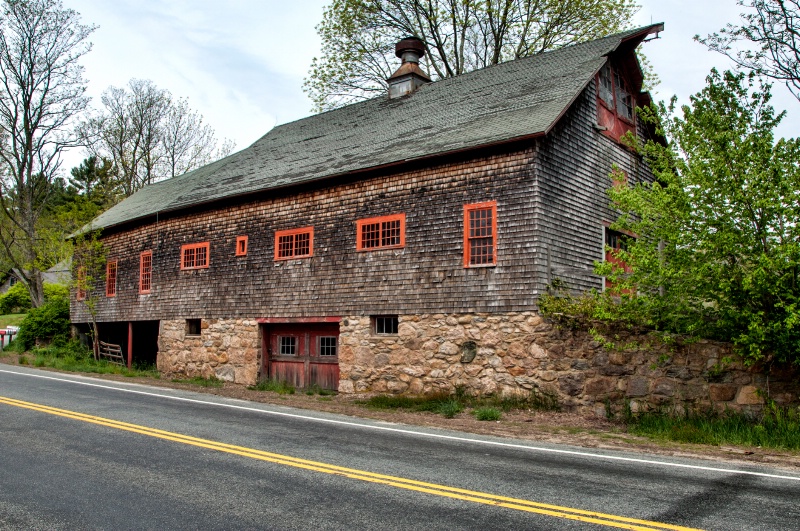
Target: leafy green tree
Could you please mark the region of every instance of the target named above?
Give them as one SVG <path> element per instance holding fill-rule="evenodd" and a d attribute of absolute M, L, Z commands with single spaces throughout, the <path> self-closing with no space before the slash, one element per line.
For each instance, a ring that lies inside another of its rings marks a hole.
<path fill-rule="evenodd" d="M 88 38 L 94 28 L 81 24 L 78 13 L 64 7 L 60 0 L 3 0 L 0 5 L 0 136 L 0 244 L 13 266 L 14 274 L 29 290 L 33 306 L 38 308 L 44 301 L 41 270 L 38 263 L 38 224 L 61 163 L 61 152 L 80 143 L 72 122 L 88 105 L 80 60 L 91 48 Z"/>
<path fill-rule="evenodd" d="M 69 183 L 78 193 L 82 194 L 102 208 L 108 208 L 117 203 L 119 194 L 117 190 L 118 183 L 111 160 L 94 155 L 90 155 L 77 167 L 71 169 Z"/>
<path fill-rule="evenodd" d="M 746 9 L 741 15 L 741 24 L 729 24 L 718 32 L 704 38 L 694 37 L 700 42 L 712 50 L 723 54 L 735 61 L 737 65 L 760 75 L 784 82 L 792 93 L 800 100 L 800 0 L 739 0 L 738 4 Z"/>
<path fill-rule="evenodd" d="M 411 35 L 422 39 L 426 47 L 425 65 L 431 78 L 435 80 L 459 75 L 476 69 L 614 33 L 625 27 L 638 8 L 634 0 L 433 0 L 425 2 L 413 0 L 335 0 L 325 9 L 322 22 L 316 27 L 322 41 L 322 56 L 313 60 L 304 88 L 314 102 L 316 110 L 326 110 L 385 92 L 387 78 L 398 68 L 393 48 L 399 40 Z"/>
<path fill-rule="evenodd" d="M 77 303 L 82 305 L 89 315 L 91 322 L 91 335 L 93 343 L 93 351 L 95 359 L 99 359 L 99 334 L 97 322 L 97 316 L 99 311 L 98 304 L 104 292 L 101 296 L 102 285 L 106 278 L 106 254 L 105 247 L 99 239 L 99 231 L 79 234 L 75 240 L 75 251 L 73 259 L 73 272 L 71 286 L 75 291 Z"/>
<path fill-rule="evenodd" d="M 622 213 L 614 227 L 636 235 L 626 250 L 618 250 L 618 256 L 633 268 L 629 274 L 611 262 L 599 264 L 598 272 L 612 278 L 616 293 L 638 293 L 631 297 L 623 296 L 622 306 L 631 307 L 645 324 L 670 331 L 732 341 L 747 362 L 774 361 L 800 363 L 800 163 L 800 141 L 793 139 L 775 141 L 773 132 L 786 113 L 776 114 L 770 104 L 770 86 L 764 85 L 753 75 L 713 72 L 707 77 L 707 86 L 676 113 L 675 102 L 642 113 L 643 119 L 657 125 L 671 142 L 668 146 L 653 141 L 637 146 L 656 175 L 656 183 L 614 187 L 609 192 L 614 206 Z"/>

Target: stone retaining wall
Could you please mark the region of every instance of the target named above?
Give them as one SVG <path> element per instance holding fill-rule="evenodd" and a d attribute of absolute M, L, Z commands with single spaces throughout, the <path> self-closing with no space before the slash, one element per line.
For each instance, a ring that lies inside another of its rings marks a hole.
<path fill-rule="evenodd" d="M 797 375 L 789 372 L 775 373 L 769 378 L 756 369 L 747 369 L 736 363 L 724 364 L 723 359 L 730 356 L 730 345 L 706 341 L 685 345 L 665 345 L 652 336 L 621 333 L 605 335 L 556 326 L 532 312 L 503 315 L 480 313 L 476 314 L 400 316 L 397 336 L 379 336 L 371 333 L 370 317 L 349 317 L 342 320 L 340 342 L 340 393 L 381 392 L 418 394 L 452 390 L 459 385 L 476 394 L 512 393 L 535 388 L 557 396 L 560 404 L 567 409 L 604 415 L 608 406 L 619 410 L 627 404 L 635 411 L 645 407 L 725 407 L 737 410 L 759 408 L 766 393 L 780 405 L 798 401 Z"/>
<path fill-rule="evenodd" d="M 259 330 L 256 320 L 230 319 L 202 319 L 200 336 L 186 335 L 186 320 L 162 320 L 158 342 L 159 348 L 157 367 L 164 376 L 197 377 L 215 377 L 221 380 L 247 385 L 254 385 L 257 381 L 261 363 Z"/>

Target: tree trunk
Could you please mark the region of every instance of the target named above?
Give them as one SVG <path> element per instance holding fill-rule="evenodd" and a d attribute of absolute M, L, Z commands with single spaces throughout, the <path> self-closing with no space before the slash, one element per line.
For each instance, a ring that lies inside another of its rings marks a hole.
<path fill-rule="evenodd" d="M 28 289 L 30 294 L 32 307 L 37 308 L 43 305 L 45 301 L 42 274 L 39 270 L 35 270 L 30 273 L 29 278 Z"/>

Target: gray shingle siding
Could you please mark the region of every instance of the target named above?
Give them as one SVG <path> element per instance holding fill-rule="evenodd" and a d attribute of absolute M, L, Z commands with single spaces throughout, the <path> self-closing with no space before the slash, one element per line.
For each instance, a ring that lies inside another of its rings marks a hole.
<path fill-rule="evenodd" d="M 626 172 L 630 183 L 653 179 L 639 156 L 601 133 L 595 128 L 597 113 L 595 85 L 594 80 L 550 134 L 542 140 L 537 161 L 537 178 L 536 211 L 540 221 L 537 235 L 539 263 L 545 263 L 549 247 L 552 272 L 549 279 L 557 278 L 565 282 L 569 288 L 577 292 L 602 288 L 602 279 L 593 273 L 593 262 L 604 260 L 603 239 L 604 222 L 613 222 L 618 214 L 611 209 L 607 191 L 611 184 L 610 174 L 614 163 Z M 541 274 L 536 284 L 537 293 L 544 289 L 548 278 L 546 267 L 539 267 Z"/>

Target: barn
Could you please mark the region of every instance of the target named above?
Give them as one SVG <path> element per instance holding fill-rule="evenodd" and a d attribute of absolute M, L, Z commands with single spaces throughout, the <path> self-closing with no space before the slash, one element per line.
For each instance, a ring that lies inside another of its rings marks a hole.
<path fill-rule="evenodd" d="M 409 37 L 396 45 L 402 64 L 389 81 L 389 94 L 278 126 L 242 151 L 184 175 L 147 186 L 97 218 L 91 226 L 101 231 L 107 262 L 105 279 L 95 287 L 101 340 L 120 344 L 129 360 L 155 361 L 162 374 L 211 377 L 247 385 L 269 377 L 304 387 L 316 386 L 345 392 L 380 391 L 421 393 L 460 385 L 486 392 L 537 386 L 537 299 L 554 279 L 576 291 L 604 288 L 604 280 L 593 273 L 593 262 L 604 259 L 604 248 L 620 239 L 608 226 L 615 217 L 606 195 L 613 165 L 620 167 L 629 183 L 653 180 L 643 160 L 620 141 L 629 130 L 643 139 L 655 133 L 637 121 L 634 109 L 650 102 L 634 49 L 664 28 L 656 24 L 434 82 L 419 68 L 422 43 Z M 72 294 L 71 318 L 77 329 L 85 329 L 90 319 L 79 293 Z"/>

